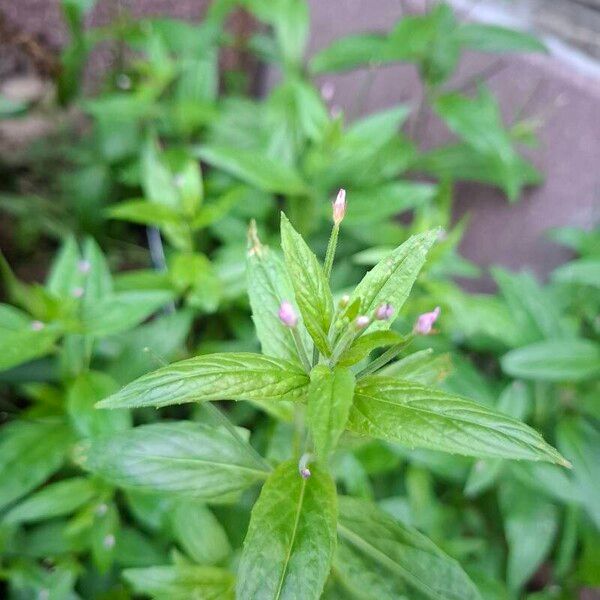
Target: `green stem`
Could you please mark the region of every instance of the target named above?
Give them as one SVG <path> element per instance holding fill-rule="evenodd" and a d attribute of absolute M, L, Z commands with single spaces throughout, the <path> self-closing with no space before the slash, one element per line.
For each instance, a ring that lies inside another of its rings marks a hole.
<path fill-rule="evenodd" d="M 357 380 L 371 374 L 383 367 L 396 357 L 412 340 L 412 335 L 405 340 L 389 348 L 357 374 Z"/>
<path fill-rule="evenodd" d="M 355 330 L 354 332 L 350 327 L 342 336 L 334 348 L 331 355 L 330 360 L 330 367 L 333 368 L 343 353 L 352 343 L 357 336 Z"/>
<path fill-rule="evenodd" d="M 290 327 L 298 352 L 301 362 L 307 373 L 311 371 L 311 364 L 309 360 L 307 352 L 297 327 Z"/>
<path fill-rule="evenodd" d="M 331 273 L 337 246 L 339 231 L 339 224 L 334 224 L 332 228 L 331 234 L 329 240 L 325 258 L 324 266 L 324 270 L 325 276 L 327 281 L 329 281 Z"/>

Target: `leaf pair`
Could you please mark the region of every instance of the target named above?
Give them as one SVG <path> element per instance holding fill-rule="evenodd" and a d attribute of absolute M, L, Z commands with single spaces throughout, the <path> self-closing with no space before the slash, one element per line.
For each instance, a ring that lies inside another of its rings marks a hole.
<path fill-rule="evenodd" d="M 368 501 L 345 497 L 337 498 L 334 483 L 328 474 L 316 466 L 308 481 L 299 477 L 294 462 L 281 464 L 267 481 L 253 510 L 238 573 L 237 594 L 238 598 L 261 598 L 272 600 L 304 598 L 308 600 L 320 598 L 333 562 L 332 585 L 348 586 L 361 597 L 370 598 L 398 597 L 378 593 L 393 586 L 397 590 L 411 589 L 432 600 L 480 600 L 479 594 L 459 565 L 418 532 L 400 524 Z"/>
<path fill-rule="evenodd" d="M 469 456 L 550 461 L 564 465 L 569 464 L 531 428 L 517 420 L 503 415 L 482 405 L 431 387 L 380 375 L 365 376 L 354 388 L 354 377 L 348 369 L 339 366 L 333 371 L 322 365 L 313 370 L 310 380 L 297 364 L 250 353 L 228 353 L 203 356 L 182 361 L 143 376 L 97 405 L 106 408 L 129 408 L 143 406 L 163 406 L 185 402 L 229 399 L 233 400 L 302 401 L 308 397 L 308 417 L 319 456 L 326 456 L 335 446 L 345 427 L 356 433 L 399 443 L 409 447 L 427 448 Z"/>

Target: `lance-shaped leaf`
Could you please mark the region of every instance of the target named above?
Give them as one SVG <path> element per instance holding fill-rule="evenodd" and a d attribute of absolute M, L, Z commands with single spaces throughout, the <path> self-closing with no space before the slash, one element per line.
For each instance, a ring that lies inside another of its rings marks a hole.
<path fill-rule="evenodd" d="M 249 454 L 229 432 L 202 424 L 187 422 L 176 422 L 141 426 L 129 431 L 97 438 L 92 441 L 83 458 L 84 467 L 114 484 L 126 488 L 135 488 L 150 491 L 164 491 L 186 493 L 203 499 L 213 499 L 242 490 L 269 475 L 251 454 Z"/>
<path fill-rule="evenodd" d="M 91 500 L 98 491 L 89 478 L 75 477 L 47 485 L 11 509 L 3 518 L 4 523 L 20 523 L 38 521 L 70 514 Z"/>
<path fill-rule="evenodd" d="M 127 569 L 122 573 L 125 579 L 137 593 L 151 596 L 153 598 L 168 598 L 172 600 L 234 600 L 234 578 L 232 574 L 222 569 L 211 567 L 183 564 L 156 566 L 145 568 Z"/>
<path fill-rule="evenodd" d="M 536 343 L 513 350 L 502 357 L 501 362 L 503 370 L 512 376 L 545 381 L 579 381 L 596 378 L 600 373 L 600 345 L 588 340 L 575 338 L 576 339 L 550 340 Z"/>
<path fill-rule="evenodd" d="M 5 425 L 0 432 L 0 510 L 34 489 L 60 468 L 70 448 L 73 439 L 70 431 L 64 422 L 56 420 L 40 421 L 30 421 L 22 420 Z"/>
<path fill-rule="evenodd" d="M 141 323 L 161 307 L 173 300 L 173 293 L 165 290 L 141 290 L 118 292 L 104 297 L 98 301 L 85 307 L 83 312 L 81 325 L 83 333 L 96 336 L 105 336 L 123 332 Z"/>
<path fill-rule="evenodd" d="M 308 391 L 307 401 L 308 405 L 307 412 L 308 420 L 317 455 L 324 460 L 335 447 L 345 428 L 353 398 L 355 379 L 354 375 L 348 368 L 338 367 L 332 371 L 326 365 L 319 365 L 311 371 L 311 381 Z"/>
<path fill-rule="evenodd" d="M 252 353 L 217 353 L 184 360 L 162 368 L 138 378 L 115 394 L 97 404 L 98 408 L 119 408 L 149 406 L 157 407 L 188 402 L 225 399 L 232 400 L 299 400 L 303 395 L 308 383 L 308 376 L 295 364 L 289 362 Z"/>
<path fill-rule="evenodd" d="M 53 348 L 56 341 L 59 337 L 61 333 L 59 327 L 53 324 L 44 326 L 41 330 L 33 329 L 31 324 L 16 329 L 0 326 L 0 371 L 6 370 L 49 353 Z"/>
<path fill-rule="evenodd" d="M 355 289 L 350 299 L 350 305 L 355 299 L 360 298 L 360 314 L 371 315 L 383 303 L 391 303 L 394 309 L 394 313 L 391 319 L 383 321 L 375 321 L 370 327 L 370 331 L 389 328 L 391 323 L 398 314 L 407 298 L 414 283 L 425 261 L 428 252 L 438 235 L 437 229 L 411 237 L 368 272 Z"/>
<path fill-rule="evenodd" d="M 348 423 L 348 429 L 357 433 L 396 442 L 411 448 L 427 448 L 461 455 L 488 458 L 503 458 L 533 460 L 542 460 L 568 466 L 568 462 L 534 430 L 521 422 L 476 403 L 434 388 L 383 376 L 370 376 L 361 380 L 357 385 Z"/>
<path fill-rule="evenodd" d="M 293 287 L 284 264 L 280 257 L 268 247 L 262 244 L 258 238 L 255 222 L 252 222 L 249 231 L 249 246 L 247 256 L 247 276 L 248 294 L 252 311 L 252 316 L 263 354 L 298 362 L 298 354 L 291 330 L 282 324 L 278 316 L 278 312 L 283 301 L 293 302 L 294 298 Z"/>
<path fill-rule="evenodd" d="M 556 506 L 541 495 L 531 493 L 528 489 L 521 486 L 512 481 L 506 481 L 499 487 L 499 497 L 500 505 L 508 547 L 507 578 L 509 587 L 516 593 L 530 578 L 537 570 L 549 553 L 559 525 L 559 514 Z"/>
<path fill-rule="evenodd" d="M 295 462 L 289 461 L 280 465 L 267 480 L 253 509 L 247 535 L 245 540 L 238 574 L 237 597 L 247 599 L 259 598 L 263 600 L 295 599 L 314 600 L 319 599 L 328 575 L 336 541 L 336 522 L 337 510 L 335 485 L 329 475 L 316 465 L 311 465 L 312 476 L 306 480 L 300 477 Z"/>
<path fill-rule="evenodd" d="M 401 591 L 404 583 L 422 596 L 434 600 L 482 600 L 479 592 L 457 562 L 445 554 L 428 539 L 417 531 L 400 523 L 369 501 L 350 497 L 339 497 L 340 512 L 338 524 L 342 552 L 337 555 L 336 568 L 344 575 L 348 570 L 347 554 L 352 554 L 352 562 L 361 561 L 362 571 L 374 577 L 378 576 L 389 579 L 390 585 L 394 582 L 396 591 Z"/>
<path fill-rule="evenodd" d="M 327 279 L 321 265 L 302 237 L 292 226 L 286 216 L 282 212 L 281 219 L 281 239 L 287 267 L 295 293 L 295 297 L 306 327 L 318 349 L 326 355 L 330 354 L 328 335 L 333 313 L 333 300 Z"/>

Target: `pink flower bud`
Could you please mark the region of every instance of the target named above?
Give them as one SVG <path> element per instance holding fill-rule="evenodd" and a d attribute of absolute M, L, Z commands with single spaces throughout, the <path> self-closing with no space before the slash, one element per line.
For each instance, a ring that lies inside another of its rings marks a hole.
<path fill-rule="evenodd" d="M 394 312 L 393 306 L 389 303 L 384 303 L 378 307 L 376 311 L 375 316 L 377 320 L 383 320 L 381 321 L 389 320 L 392 316 Z"/>
<path fill-rule="evenodd" d="M 346 209 L 346 192 L 344 189 L 340 189 L 337 195 L 336 199 L 333 204 L 333 220 L 335 225 L 339 225 L 343 219 L 345 215 Z"/>
<path fill-rule="evenodd" d="M 292 304 L 288 301 L 283 301 L 280 306 L 278 314 L 280 321 L 286 326 L 291 328 L 295 328 L 298 321 L 298 317 Z"/>
<path fill-rule="evenodd" d="M 348 294 L 344 294 L 340 299 L 338 305 L 340 309 L 346 308 L 348 305 L 350 300 L 350 296 Z"/>
<path fill-rule="evenodd" d="M 299 471 L 301 476 L 303 479 L 307 479 L 311 477 L 311 472 L 308 468 L 304 468 Z"/>
<path fill-rule="evenodd" d="M 436 307 L 432 312 L 425 313 L 419 316 L 417 320 L 413 329 L 414 333 L 422 335 L 429 335 L 431 332 L 434 324 L 439 316 L 440 312 L 440 307 Z"/>
<path fill-rule="evenodd" d="M 89 272 L 91 268 L 91 263 L 87 260 L 80 260 L 78 263 L 78 269 L 80 273 L 85 274 L 89 273 Z"/>
<path fill-rule="evenodd" d="M 30 326 L 33 331 L 39 331 L 43 330 L 45 326 L 44 323 L 38 320 L 33 320 L 35 321 L 32 321 Z"/>
<path fill-rule="evenodd" d="M 310 453 L 306 453 L 301 456 L 299 461 L 298 466 L 299 473 L 303 479 L 307 479 L 311 476 L 311 472 L 308 466 L 308 462 L 312 459 L 312 455 Z"/>
<path fill-rule="evenodd" d="M 331 81 L 327 81 L 323 83 L 320 89 L 322 98 L 327 102 L 332 100 L 335 93 L 335 86 Z"/>
<path fill-rule="evenodd" d="M 371 321 L 369 317 L 365 315 L 360 315 L 355 319 L 354 324 L 355 328 L 358 330 L 363 330 L 368 327 Z"/>

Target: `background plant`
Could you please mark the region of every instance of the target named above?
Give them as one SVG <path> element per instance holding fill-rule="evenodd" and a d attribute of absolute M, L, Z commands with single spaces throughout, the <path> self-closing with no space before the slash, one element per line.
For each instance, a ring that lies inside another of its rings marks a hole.
<path fill-rule="evenodd" d="M 470 179 L 501 187 L 511 199 L 540 176 L 515 148 L 533 141 L 531 119 L 505 126 L 483 80 L 456 84 L 451 77 L 463 48 L 491 51 L 541 51 L 538 41 L 501 28 L 458 23 L 447 6 L 440 5 L 426 15 L 403 17 L 389 35 L 369 34 L 344 38 L 306 62 L 307 8 L 301 1 L 243 3 L 264 26 L 249 42 L 232 37 L 223 25 L 234 3 L 215 1 L 201 26 L 163 19 L 132 22 L 127 17 L 102 29 L 83 30 L 83 16 L 92 3 L 65 3 L 72 39 L 63 56 L 58 101 L 84 115 L 83 126 L 65 128 L 18 170 L 6 166 L 1 203 L 17 230 L 12 244 L 4 248 L 14 267 L 1 263 L 5 292 L 12 306 L 3 305 L 0 342 L 8 424 L 2 429 L 3 575 L 12 596 L 93 597 L 139 593 L 189 597 L 190 587 L 218 596 L 234 586 L 232 578 L 256 494 L 252 490 L 207 500 L 169 493 L 117 491 L 116 482 L 80 469 L 98 434 L 120 430 L 123 447 L 148 427 L 184 436 L 197 421 L 204 441 L 213 438 L 236 457 L 247 451 L 250 470 L 266 471 L 292 458 L 288 472 L 292 490 L 301 483 L 296 467 L 305 442 L 289 401 L 222 404 L 229 421 L 207 404 L 137 410 L 131 415 L 91 410 L 92 403 L 171 359 L 217 352 L 258 352 L 257 335 L 264 353 L 295 360 L 296 342 L 275 318 L 280 303 L 265 301 L 265 288 L 279 299 L 292 300 L 302 270 L 289 282 L 276 250 L 280 208 L 324 257 L 329 240 L 330 199 L 343 185 L 351 202 L 331 276 L 336 307 L 368 267 L 376 264 L 408 237 L 442 225 L 447 234 L 432 250 L 416 285 L 391 330 L 361 335 L 349 359 L 387 360 L 386 343 L 401 359 L 386 368 L 388 375 L 470 398 L 483 406 L 530 422 L 575 465 L 572 474 L 559 467 L 491 458 L 474 460 L 411 447 L 409 440 L 364 440 L 345 435 L 327 464 L 340 493 L 379 504 L 372 518 L 387 529 L 418 528 L 464 567 L 484 598 L 518 597 L 539 588 L 536 598 L 571 598 L 580 587 L 597 585 L 597 497 L 593 458 L 597 453 L 598 348 L 597 235 L 568 230 L 555 234 L 582 257 L 556 271 L 551 284 L 542 288 L 531 276 L 495 270 L 500 294 L 468 296 L 449 277 L 477 275 L 478 270 L 455 252 L 467 222 L 450 227 L 454 181 Z M 314 79 L 335 71 L 398 61 L 415 64 L 423 81 L 424 101 L 358 119 L 331 110 Z M 240 72 L 218 73 L 219 51 L 233 46 L 253 53 L 280 73 L 278 81 L 264 97 L 252 97 Z M 98 41 L 117 42 L 118 60 L 93 95 L 84 92 L 79 74 Z M 341 550 L 349 579 L 365 597 L 415 597 L 396 576 L 385 590 L 364 582 L 371 569 L 353 562 L 351 551 Z M 44 287 L 19 281 L 12 271 L 22 272 L 73 230 L 81 242 L 66 241 Z M 424 153 L 419 144 L 429 108 L 457 135 L 457 142 Z M 405 339 L 418 315 L 441 305 L 440 335 Z M 313 313 L 312 334 L 325 345 L 323 305 Z M 313 430 L 322 454 L 339 435 Z M 25 115 L 35 107 L 2 104 L 3 116 Z M 333 597 L 349 596 L 337 578 L 325 591 Z M 255 251 L 245 267 L 249 219 L 255 219 L 248 248 Z M 313 360 L 302 314 L 299 334 Z M 124 585 L 121 570 L 145 567 L 153 570 L 129 571 Z M 309 462 L 317 481 L 328 478 Z M 319 367 L 311 385 L 320 390 Z M 106 256 L 85 234 L 93 234 Z M 325 286 L 306 297 L 319 298 Z M 282 339 L 267 339 L 276 330 Z"/>

